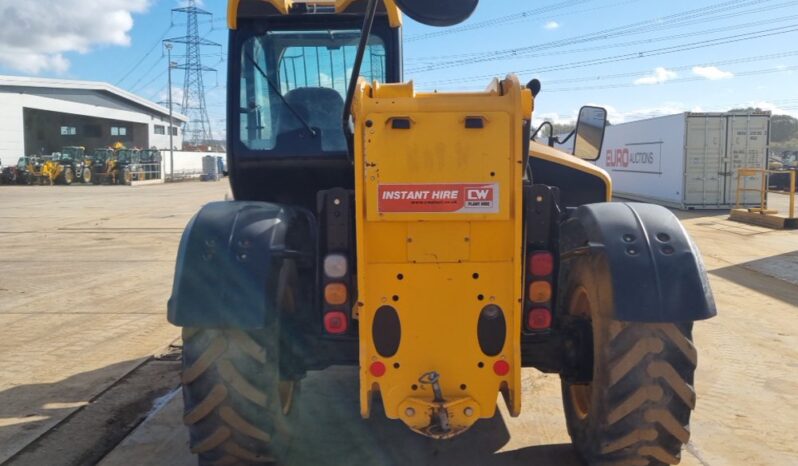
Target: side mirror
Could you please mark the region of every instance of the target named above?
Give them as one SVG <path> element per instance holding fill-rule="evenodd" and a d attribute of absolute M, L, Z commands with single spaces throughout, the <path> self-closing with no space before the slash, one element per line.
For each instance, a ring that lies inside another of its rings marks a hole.
<path fill-rule="evenodd" d="M 574 137 L 574 148 L 573 155 L 585 160 L 593 161 L 599 158 L 601 151 L 605 134 L 605 130 L 607 119 L 607 110 L 601 107 L 584 106 L 580 110 Z"/>
<path fill-rule="evenodd" d="M 429 26 L 451 26 L 462 22 L 469 18 L 477 6 L 479 0 L 395 0 L 396 6 L 409 17 L 416 21 Z"/>

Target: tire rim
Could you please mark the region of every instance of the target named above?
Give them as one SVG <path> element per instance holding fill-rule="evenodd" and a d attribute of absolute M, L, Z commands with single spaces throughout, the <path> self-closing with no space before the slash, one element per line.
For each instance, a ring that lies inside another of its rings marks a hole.
<path fill-rule="evenodd" d="M 571 403 L 577 416 L 582 420 L 587 419 L 592 407 L 592 384 L 571 384 L 569 387 L 569 394 L 571 399 Z M 581 286 L 574 291 L 571 297 L 568 310 L 570 315 L 582 317 L 586 318 L 590 320 L 593 313 L 593 305 L 585 288 Z"/>
<path fill-rule="evenodd" d="M 71 169 L 67 168 L 64 175 L 64 178 L 67 183 L 70 184 L 74 181 L 74 175 Z"/>

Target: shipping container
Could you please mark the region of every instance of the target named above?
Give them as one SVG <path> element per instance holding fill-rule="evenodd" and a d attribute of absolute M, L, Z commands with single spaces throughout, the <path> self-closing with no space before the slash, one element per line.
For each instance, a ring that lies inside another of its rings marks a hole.
<path fill-rule="evenodd" d="M 601 155 L 596 164 L 608 171 L 612 178 L 615 197 L 650 202 L 683 209 L 727 209 L 735 205 L 738 168 L 767 168 L 770 122 L 770 113 L 684 113 L 608 126 Z M 747 206 L 759 206 L 760 196 L 758 192 L 743 192 L 740 203 Z M 741 184 L 749 190 L 761 187 L 761 177 L 744 177 Z"/>

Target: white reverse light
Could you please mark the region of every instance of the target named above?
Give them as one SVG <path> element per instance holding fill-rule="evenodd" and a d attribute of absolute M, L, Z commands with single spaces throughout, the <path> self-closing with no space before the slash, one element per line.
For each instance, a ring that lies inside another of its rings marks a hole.
<path fill-rule="evenodd" d="M 340 254 L 332 254 L 325 257 L 324 262 L 324 272 L 327 277 L 338 279 L 346 276 L 348 269 L 348 265 L 346 257 Z"/>

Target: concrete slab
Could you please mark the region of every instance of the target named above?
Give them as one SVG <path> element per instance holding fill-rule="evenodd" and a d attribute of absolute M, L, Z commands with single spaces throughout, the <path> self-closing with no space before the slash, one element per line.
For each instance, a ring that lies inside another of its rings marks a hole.
<path fill-rule="evenodd" d="M 128 466 L 132 465 L 149 466 L 163 465 L 178 466 L 194 466 L 196 462 L 192 455 L 188 454 L 188 434 L 180 422 L 183 407 L 180 389 L 171 392 L 165 396 L 161 403 L 145 420 L 139 427 L 111 452 L 99 462 L 97 466 Z"/>

